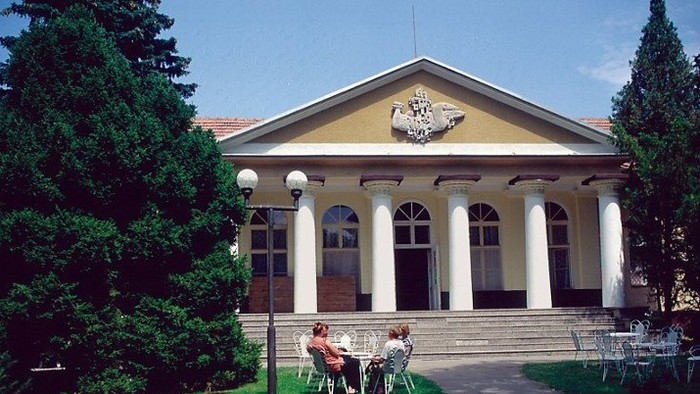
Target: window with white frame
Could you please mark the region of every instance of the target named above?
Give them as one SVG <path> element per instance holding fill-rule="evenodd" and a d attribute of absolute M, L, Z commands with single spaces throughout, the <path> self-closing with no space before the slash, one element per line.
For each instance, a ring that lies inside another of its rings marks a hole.
<path fill-rule="evenodd" d="M 548 250 L 550 270 L 553 289 L 567 289 L 571 288 L 570 256 L 570 248 L 568 230 L 568 215 L 562 206 L 553 202 L 545 202 L 545 208 L 547 227 L 547 232 Z"/>
<path fill-rule="evenodd" d="M 430 233 L 431 219 L 429 212 L 423 205 L 417 202 L 406 202 L 397 209 L 394 215 L 395 241 L 396 245 L 413 245 L 431 247 L 431 235 Z"/>
<path fill-rule="evenodd" d="M 251 232 L 251 263 L 253 276 L 267 276 L 267 259 L 268 247 L 267 242 L 268 220 L 268 209 L 257 209 L 252 215 L 250 224 Z M 273 276 L 287 276 L 287 218 L 284 212 L 280 211 L 274 211 L 273 222 Z"/>
<path fill-rule="evenodd" d="M 484 203 L 479 203 L 469 206 L 470 242 L 470 247 L 472 271 L 472 280 L 473 290 L 503 290 L 501 255 L 499 228 L 500 221 L 497 211 L 491 206 Z"/>
<path fill-rule="evenodd" d="M 355 277 L 356 290 L 360 290 L 359 275 L 360 256 L 359 245 L 359 222 L 358 217 L 354 211 L 349 207 L 344 205 L 336 205 L 329 208 L 324 214 L 322 219 L 323 235 L 323 276 L 335 276 L 346 275 Z"/>

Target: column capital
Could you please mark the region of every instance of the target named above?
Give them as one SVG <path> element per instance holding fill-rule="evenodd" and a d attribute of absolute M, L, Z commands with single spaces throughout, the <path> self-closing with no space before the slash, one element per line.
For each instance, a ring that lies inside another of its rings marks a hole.
<path fill-rule="evenodd" d="M 449 195 L 458 194 L 467 194 L 468 190 L 477 182 L 481 179 L 481 175 L 477 174 L 459 174 L 457 175 L 441 175 L 434 181 L 434 185 L 439 187 L 439 191 L 445 192 Z"/>
<path fill-rule="evenodd" d="M 602 179 L 598 180 L 592 181 L 588 184 L 597 190 L 599 196 L 613 196 L 618 195 L 621 188 L 625 183 L 625 181 L 618 179 Z"/>
<path fill-rule="evenodd" d="M 315 197 L 316 193 L 320 188 L 324 186 L 324 182 L 309 179 L 303 191 L 302 197 L 303 196 Z"/>
<path fill-rule="evenodd" d="M 582 181 L 582 185 L 588 185 L 596 189 L 599 196 L 603 196 L 608 195 L 613 196 L 618 195 L 619 190 L 626 182 L 629 176 L 627 174 L 619 173 L 612 173 L 608 174 L 596 174 Z"/>
<path fill-rule="evenodd" d="M 370 192 L 372 196 L 390 195 L 392 190 L 402 182 L 404 176 L 398 175 L 362 175 L 360 181 L 360 185 Z"/>
<path fill-rule="evenodd" d="M 390 196 L 393 189 L 399 185 L 399 181 L 389 180 L 371 180 L 363 183 L 364 188 L 369 191 L 372 196 L 379 196 L 386 195 Z"/>
<path fill-rule="evenodd" d="M 467 194 L 469 190 L 477 181 L 461 180 L 447 180 L 439 183 L 439 190 L 448 194 L 449 195 L 463 195 Z"/>
<path fill-rule="evenodd" d="M 555 174 L 521 174 L 510 180 L 508 185 L 513 185 L 518 189 L 528 194 L 543 194 L 546 187 L 559 179 L 559 175 Z"/>

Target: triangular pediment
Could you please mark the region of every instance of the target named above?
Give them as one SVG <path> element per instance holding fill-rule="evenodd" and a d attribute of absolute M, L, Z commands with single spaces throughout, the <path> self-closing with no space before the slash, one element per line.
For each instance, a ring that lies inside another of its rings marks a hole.
<path fill-rule="evenodd" d="M 501 88 L 427 58 L 419 58 L 258 124 L 221 140 L 220 144 L 225 154 L 288 154 L 292 152 L 308 155 L 316 148 L 323 149 L 319 154 L 358 155 L 382 152 L 401 154 L 498 154 L 502 150 L 525 154 L 530 151 L 543 152 L 549 147 L 560 154 L 589 154 L 612 153 L 616 151 L 608 142 L 609 134 L 541 107 Z M 431 103 L 434 113 L 438 106 L 452 109 L 454 113 L 463 113 L 464 117 L 457 117 L 451 127 L 443 131 L 434 132 L 428 140 L 419 141 L 392 124 L 392 118 L 400 116 L 416 124 L 416 114 L 408 111 L 412 108 L 409 101 L 421 91 Z"/>

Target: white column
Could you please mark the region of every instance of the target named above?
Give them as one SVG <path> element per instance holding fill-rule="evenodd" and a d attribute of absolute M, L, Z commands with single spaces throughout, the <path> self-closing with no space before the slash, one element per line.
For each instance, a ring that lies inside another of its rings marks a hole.
<path fill-rule="evenodd" d="M 366 181 L 364 185 L 371 195 L 372 201 L 372 311 L 379 312 L 396 312 L 396 297 L 393 223 L 391 190 L 398 185 L 397 181 L 384 180 Z"/>
<path fill-rule="evenodd" d="M 314 217 L 315 207 L 315 193 L 321 186 L 321 182 L 309 181 L 299 200 L 299 209 L 294 215 L 294 313 L 317 313 L 316 248 L 315 221 Z"/>
<path fill-rule="evenodd" d="M 623 242 L 623 234 L 620 203 L 617 189 L 625 182 L 619 179 L 603 179 L 591 181 L 590 185 L 598 191 L 598 200 L 600 235 L 602 294 L 602 306 L 608 308 L 619 308 L 625 306 L 624 261 Z"/>
<path fill-rule="evenodd" d="M 525 232 L 526 248 L 525 252 L 526 266 L 527 300 L 527 309 L 552 308 L 547 238 L 544 193 L 545 188 L 553 182 L 546 180 L 537 179 L 517 182 L 516 186 L 525 192 L 524 196 L 525 212 Z"/>
<path fill-rule="evenodd" d="M 448 234 L 449 284 L 449 304 L 450 310 L 473 310 L 473 295 L 469 230 L 468 201 L 468 189 L 476 182 L 465 180 L 450 180 L 439 183 L 440 189 L 448 193 Z"/>

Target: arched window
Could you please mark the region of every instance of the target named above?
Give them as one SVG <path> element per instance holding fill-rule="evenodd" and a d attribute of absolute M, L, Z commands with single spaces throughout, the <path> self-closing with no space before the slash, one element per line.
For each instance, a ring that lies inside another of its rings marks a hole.
<path fill-rule="evenodd" d="M 395 241 L 396 245 L 422 245 L 428 247 L 431 245 L 431 238 L 430 231 L 431 219 L 428 210 L 421 204 L 417 202 L 408 202 L 401 205 L 396 211 L 394 215 Z"/>
<path fill-rule="evenodd" d="M 501 253 L 499 231 L 499 217 L 494 208 L 487 204 L 481 203 L 473 204 L 469 209 L 470 237 L 470 246 L 472 270 L 472 282 L 474 290 L 501 290 L 503 287 L 502 274 Z"/>
<path fill-rule="evenodd" d="M 252 215 L 250 224 L 251 230 L 251 252 L 252 276 L 267 276 L 267 255 L 268 249 L 267 240 L 268 218 L 268 210 L 264 209 L 258 209 Z M 287 218 L 284 212 L 274 211 L 273 234 L 273 246 L 274 276 L 287 276 Z"/>
<path fill-rule="evenodd" d="M 566 289 L 571 288 L 571 280 L 569 256 L 570 256 L 570 249 L 568 233 L 568 216 L 565 210 L 558 204 L 551 202 L 545 202 L 545 209 L 547 224 L 547 231 L 548 249 L 551 279 L 553 288 L 558 289 Z"/>
<path fill-rule="evenodd" d="M 359 249 L 359 221 L 355 212 L 349 207 L 342 205 L 337 205 L 329 208 L 324 214 L 322 219 L 323 233 L 323 276 L 345 275 L 354 276 L 357 290 L 360 290 L 359 275 L 360 252 Z"/>

